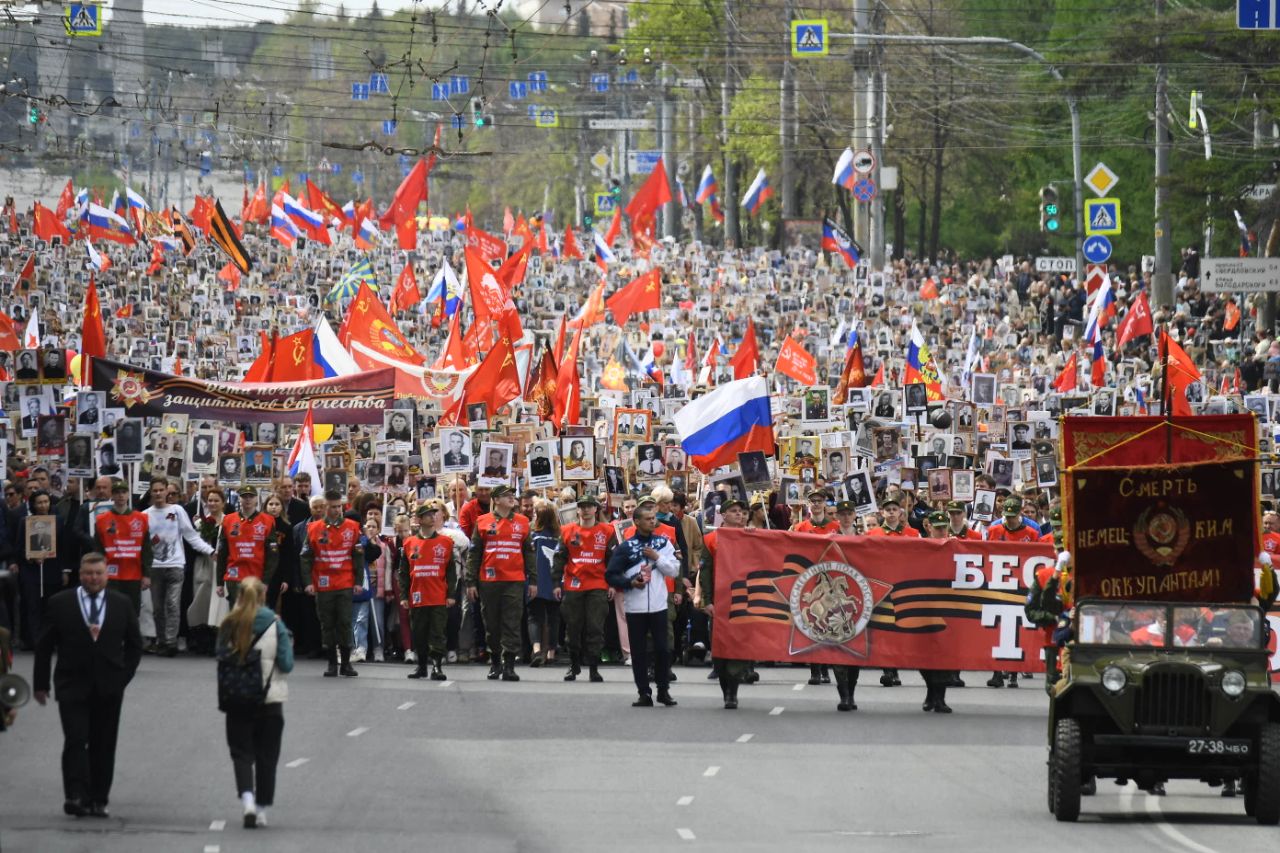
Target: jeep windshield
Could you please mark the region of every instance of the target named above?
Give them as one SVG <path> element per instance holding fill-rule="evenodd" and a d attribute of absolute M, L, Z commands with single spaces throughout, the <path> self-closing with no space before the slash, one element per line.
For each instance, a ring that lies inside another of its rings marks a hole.
<path fill-rule="evenodd" d="M 1118 603 L 1083 603 L 1079 606 L 1077 624 L 1077 642 L 1144 648 L 1235 648 L 1256 649 L 1262 646 L 1262 615 L 1256 607 L 1223 605 L 1176 605 L 1136 602 Z"/>

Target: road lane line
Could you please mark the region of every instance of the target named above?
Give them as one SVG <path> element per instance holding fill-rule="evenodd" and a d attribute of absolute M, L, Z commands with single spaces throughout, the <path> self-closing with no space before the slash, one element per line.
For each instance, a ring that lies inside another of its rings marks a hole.
<path fill-rule="evenodd" d="M 745 733 L 737 738 L 736 743 L 747 743 L 755 736 L 751 733 Z"/>
<path fill-rule="evenodd" d="M 677 801 L 677 806 L 686 806 L 690 805 L 694 801 L 694 797 L 690 795 L 680 797 Z"/>
<path fill-rule="evenodd" d="M 782 714 L 784 710 L 784 706 L 776 706 L 770 710 L 769 715 L 773 716 L 777 716 Z"/>
<path fill-rule="evenodd" d="M 802 691 L 806 685 L 802 683 L 793 686 L 793 691 Z"/>
<path fill-rule="evenodd" d="M 285 764 L 286 768 L 296 768 L 301 766 L 310 761 L 310 759 L 305 757 L 296 759 Z"/>
<path fill-rule="evenodd" d="M 717 775 L 720 769 L 720 766 L 710 766 L 704 771 L 703 776 L 706 777 L 713 777 Z"/>
<path fill-rule="evenodd" d="M 692 830 L 687 828 L 679 828 L 676 830 L 681 840 L 691 841 L 696 839 L 696 837 Z"/>
<path fill-rule="evenodd" d="M 203 853 L 220 853 L 220 845 L 206 845 L 203 849 Z"/>
<path fill-rule="evenodd" d="M 418 704 L 414 701 L 406 701 L 397 707 L 397 710 L 403 711 L 408 709 Z"/>
<path fill-rule="evenodd" d="M 348 737 L 356 737 L 360 736 L 369 731 L 369 727 L 358 727 L 346 733 Z"/>
<path fill-rule="evenodd" d="M 1176 843 L 1195 853 L 1217 853 L 1214 849 L 1200 844 L 1187 836 L 1166 821 L 1160 807 L 1159 797 L 1147 794 L 1145 801 L 1145 811 L 1155 819 L 1155 825 L 1158 830 Z"/>
<path fill-rule="evenodd" d="M 440 683 L 440 687 L 442 687 L 442 688 L 451 686 L 454 683 L 450 680 L 446 680 L 446 681 Z"/>
<path fill-rule="evenodd" d="M 223 831 L 225 828 L 226 820 L 215 820 L 210 823 L 209 830 L 212 831 Z"/>

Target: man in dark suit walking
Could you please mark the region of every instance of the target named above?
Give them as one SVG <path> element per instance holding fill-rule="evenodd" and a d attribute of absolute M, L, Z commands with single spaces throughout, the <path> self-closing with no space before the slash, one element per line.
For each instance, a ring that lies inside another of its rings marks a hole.
<path fill-rule="evenodd" d="M 85 553 L 80 562 L 80 587 L 55 594 L 50 600 L 46 620 L 37 643 L 34 670 L 34 697 L 41 706 L 47 703 L 50 690 L 51 657 L 56 650 L 58 658 L 53 680 L 64 736 L 62 763 L 65 814 L 72 816 L 108 817 L 107 807 L 113 776 L 117 737 L 124 691 L 139 665 L 143 644 L 137 616 L 129 599 L 121 593 L 107 590 L 107 561 L 101 553 Z"/>

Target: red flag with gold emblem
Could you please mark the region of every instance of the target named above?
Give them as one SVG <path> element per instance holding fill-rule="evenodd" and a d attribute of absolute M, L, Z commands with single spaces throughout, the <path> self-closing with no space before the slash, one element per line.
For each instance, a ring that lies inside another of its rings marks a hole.
<path fill-rule="evenodd" d="M 107 353 L 104 324 L 102 319 L 99 298 L 94 278 L 91 274 L 89 284 L 86 291 L 81 337 L 82 366 L 80 384 L 87 385 L 90 381 L 89 363 L 92 357 L 105 357 Z"/>
<path fill-rule="evenodd" d="M 623 326 L 631 314 L 659 308 L 661 304 L 661 275 L 660 270 L 655 269 L 637 278 L 611 295 L 606 301 L 606 305 L 613 314 L 615 322 L 618 326 Z"/>
<path fill-rule="evenodd" d="M 789 334 L 780 348 L 775 370 L 780 373 L 793 379 L 803 385 L 813 385 L 817 383 L 816 366 L 816 359 L 799 343 Z"/>
<path fill-rule="evenodd" d="M 376 294 L 365 282 L 361 282 L 359 288 L 348 309 L 346 317 L 338 333 L 339 341 L 349 349 L 353 349 L 352 344 L 356 342 L 380 354 L 417 365 L 425 364 L 425 358 L 410 344 L 379 300 Z"/>
<path fill-rule="evenodd" d="M 268 381 L 273 382 L 285 382 L 304 381 L 323 378 L 322 371 L 312 356 L 313 330 L 307 329 L 277 340 Z"/>
<path fill-rule="evenodd" d="M 502 337 L 491 349 L 467 382 L 466 397 L 468 404 L 483 402 L 487 404 L 488 411 L 491 415 L 503 406 L 520 396 L 521 390 L 514 350 L 510 339 Z"/>
<path fill-rule="evenodd" d="M 406 311 L 418 303 L 421 299 L 421 293 L 411 264 L 406 264 L 399 277 L 391 298 L 391 308 L 393 312 Z"/>

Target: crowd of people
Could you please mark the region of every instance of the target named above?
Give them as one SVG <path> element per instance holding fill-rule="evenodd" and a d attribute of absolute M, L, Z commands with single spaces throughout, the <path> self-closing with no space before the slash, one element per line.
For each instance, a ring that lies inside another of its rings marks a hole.
<path fill-rule="evenodd" d="M 519 681 L 518 666 L 562 666 L 565 681 L 601 682 L 607 662 L 631 663 L 640 705 L 671 704 L 681 664 L 708 664 L 718 529 L 745 527 L 853 534 L 1055 541 L 1058 524 L 1058 414 L 1158 414 L 1162 400 L 1156 331 L 1163 326 L 1199 368 L 1184 401 L 1192 413 L 1255 410 L 1268 458 L 1280 416 L 1280 341 L 1254 323 L 1250 304 L 1200 289 L 1195 253 L 1185 253 L 1173 307 L 1152 306 L 1148 274 L 1113 264 L 1100 288 L 1034 270 L 1030 260 L 900 259 L 879 270 L 846 264 L 810 246 L 726 251 L 693 242 L 615 243 L 611 261 L 572 260 L 540 220 L 541 243 L 509 290 L 530 352 L 565 359 L 564 321 L 576 318 L 580 409 L 554 424 L 534 399 L 516 400 L 494 412 L 471 402 L 452 416 L 436 397 L 399 398 L 378 427 L 337 426 L 317 446 L 318 479 L 286 470 L 297 425 L 132 416 L 113 393 L 74 385 L 86 289 L 93 280 L 107 332 L 108 357 L 151 370 L 237 381 L 258 355 L 260 335 L 341 323 L 349 296 L 334 297 L 334 284 L 367 258 L 370 281 L 409 344 L 431 361 L 471 322 L 464 285 L 427 300 L 428 282 L 454 280 L 477 228 L 420 232 L 413 252 L 388 240 L 360 250 L 338 229 L 334 246 L 301 239 L 290 249 L 250 227 L 241 240 L 256 263 L 249 274 L 229 274 L 219 249 L 199 241 L 190 254 L 99 242 L 111 265 L 87 270 L 85 245 L 37 239 L 29 215 L 16 210 L 0 233 L 0 266 L 10 287 L 6 320 L 14 346 L 0 355 L 8 422 L 0 432 L 8 465 L 0 527 L 0 622 L 22 650 L 35 649 L 57 620 L 49 604 L 98 561 L 136 615 L 146 651 L 163 656 L 241 653 L 278 615 L 288 628 L 269 644 L 283 674 L 297 658 L 323 660 L 323 677 L 355 677 L 362 662 L 405 662 L 409 679 L 445 680 L 447 666 L 483 663 L 491 680 Z M 728 380 L 758 374 L 768 377 L 777 453 L 746 453 L 734 464 L 704 473 L 692 465 L 672 419 L 691 399 Z M 592 300 L 657 270 L 659 307 L 626 316 Z M 253 801 L 251 742 L 228 733 L 247 814 L 271 803 L 271 784 Z M 711 661 L 727 709 L 738 707 L 738 686 L 760 678 L 753 661 Z M 932 670 L 923 709 L 948 714 L 945 694 L 959 674 Z M 834 668 L 840 711 L 854 710 L 857 667 Z M 267 764 L 284 721 L 254 720 Z M 502 228 L 509 252 L 534 236 L 524 219 Z M 87 790 L 67 793 L 90 814 L 106 797 Z M 447 306 L 458 297 L 462 323 L 451 324 Z M 829 681 L 827 668 L 814 667 L 812 683 Z M 885 670 L 879 684 L 897 686 L 897 672 Z M 989 686 L 1018 685 L 997 671 Z M 401 290 L 410 269 L 414 299 Z M 475 336 L 470 353 L 491 343 Z"/>

